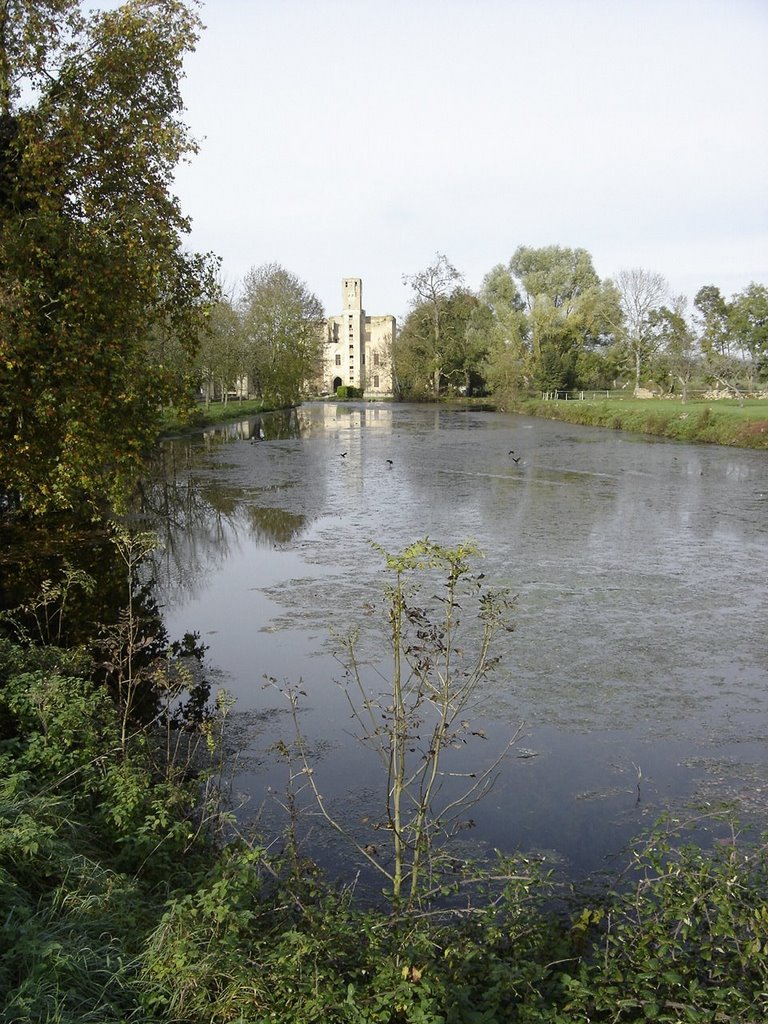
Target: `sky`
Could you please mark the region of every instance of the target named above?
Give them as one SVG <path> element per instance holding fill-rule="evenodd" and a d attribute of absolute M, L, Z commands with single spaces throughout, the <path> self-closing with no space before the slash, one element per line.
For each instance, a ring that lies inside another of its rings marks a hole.
<path fill-rule="evenodd" d="M 601 279 L 635 266 L 665 275 L 672 292 L 692 298 L 703 284 L 716 284 L 727 298 L 752 282 L 768 283 L 768 0 L 206 0 L 201 11 L 206 29 L 184 68 L 185 119 L 201 149 L 177 174 L 175 191 L 193 224 L 188 246 L 220 256 L 224 286 L 234 289 L 250 268 L 275 261 L 305 281 L 331 315 L 341 310 L 341 278 L 363 278 L 363 304 L 368 314 L 406 315 L 413 293 L 402 281 L 444 253 L 474 291 L 492 267 L 508 261 L 518 246 L 556 245 L 588 249 Z"/>

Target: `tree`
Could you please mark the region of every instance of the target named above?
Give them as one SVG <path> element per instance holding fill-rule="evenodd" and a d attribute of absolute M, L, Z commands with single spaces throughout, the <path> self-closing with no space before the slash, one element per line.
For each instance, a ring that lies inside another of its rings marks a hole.
<path fill-rule="evenodd" d="M 713 285 L 706 285 L 699 289 L 694 299 L 694 304 L 702 349 L 708 358 L 728 357 L 730 353 L 730 334 L 728 324 L 729 308 L 719 289 Z"/>
<path fill-rule="evenodd" d="M 668 296 L 668 285 L 663 275 L 637 267 L 620 270 L 615 281 L 620 298 L 623 321 L 622 339 L 633 364 L 636 388 L 640 386 L 642 364 L 653 356 L 659 345 L 659 337 L 652 329 L 653 315 Z"/>
<path fill-rule="evenodd" d="M 321 302 L 300 279 L 274 262 L 250 270 L 245 277 L 240 305 L 244 333 L 248 348 L 248 357 L 255 389 L 267 402 L 279 405 L 293 405 L 300 400 L 308 384 L 318 377 L 322 352 L 321 326 L 324 320 L 324 311 Z"/>
<path fill-rule="evenodd" d="M 593 347 L 606 345 L 614 336 L 621 319 L 618 293 L 610 281 L 602 282 L 594 269 L 591 256 L 586 250 L 551 246 L 536 248 L 519 246 L 509 262 L 510 271 L 521 283 L 530 320 L 534 380 L 544 390 L 575 387 L 577 362 L 580 351 Z"/>
<path fill-rule="evenodd" d="M 484 368 L 486 381 L 491 390 L 498 393 L 509 393 L 524 385 L 531 377 L 531 355 L 528 343 L 528 322 L 525 312 L 525 306 L 517 284 L 509 269 L 500 263 L 486 274 L 481 285 L 480 299 L 490 311 L 491 319 L 488 342 L 488 352 Z"/>
<path fill-rule="evenodd" d="M 212 305 L 205 329 L 202 334 L 198 357 L 199 373 L 207 402 L 219 394 L 225 404 L 231 391 L 236 391 L 241 395 L 249 370 L 249 356 L 240 315 L 231 297 L 224 294 Z"/>
<path fill-rule="evenodd" d="M 699 362 L 695 337 L 685 317 L 685 296 L 677 296 L 669 306 L 664 305 L 652 311 L 649 317 L 649 329 L 655 338 L 657 347 L 663 350 L 665 363 L 671 377 L 680 383 L 682 391 L 682 401 L 686 403 L 688 387 Z"/>
<path fill-rule="evenodd" d="M 183 252 L 182 237 L 190 227 L 170 189 L 178 160 L 196 149 L 179 117 L 183 108 L 179 87 L 183 57 L 194 47 L 200 26 L 196 13 L 183 0 L 129 0 L 117 9 L 84 17 L 79 3 L 58 0 L 2 3 L 0 20 L 0 384 L 4 398 L 0 414 L 0 488 L 18 495 L 29 511 L 103 505 L 105 500 L 117 501 L 140 468 L 144 451 L 156 438 L 163 403 L 181 400 L 188 389 L 191 352 L 213 288 L 211 259 Z M 184 354 L 185 365 L 168 366 L 161 355 L 171 347 Z M 160 337 L 179 346 L 157 345 Z"/>
<path fill-rule="evenodd" d="M 706 367 L 710 377 L 722 384 L 727 388 L 738 390 L 736 382 L 741 375 L 743 367 L 735 347 L 729 320 L 732 309 L 715 285 L 706 285 L 699 289 L 694 299 L 694 304 L 701 348 L 705 357 Z"/>
<path fill-rule="evenodd" d="M 424 337 L 431 369 L 434 399 L 439 399 L 442 373 L 444 369 L 445 357 L 442 321 L 445 310 L 445 302 L 454 289 L 462 281 L 462 276 L 443 254 L 436 253 L 435 261 L 424 270 L 412 275 L 403 275 L 403 283 L 409 285 L 414 291 L 413 312 L 419 312 L 420 319 L 429 318 L 429 334 Z"/>
<path fill-rule="evenodd" d="M 484 391 L 483 367 L 488 351 L 491 317 L 490 310 L 467 288 L 456 288 L 447 301 L 444 314 L 444 335 L 448 340 L 444 377 L 465 396 Z"/>
<path fill-rule="evenodd" d="M 468 395 L 483 387 L 482 368 L 487 354 L 490 313 L 471 291 L 460 287 L 439 301 L 440 347 L 438 361 L 435 346 L 433 305 L 427 301 L 416 305 L 408 316 L 397 338 L 395 363 L 401 391 L 412 397 L 430 394 L 434 397 L 447 387 L 458 388 Z"/>
<path fill-rule="evenodd" d="M 768 287 L 753 282 L 744 291 L 733 296 L 729 309 L 728 321 L 732 335 L 739 346 L 744 356 L 748 358 L 759 379 L 768 378 Z"/>
<path fill-rule="evenodd" d="M 4 118 L 12 119 L 15 106 L 23 90 L 37 90 L 55 73 L 70 48 L 72 37 L 83 29 L 80 0 L 5 0 L 0 9 L 0 114 Z"/>

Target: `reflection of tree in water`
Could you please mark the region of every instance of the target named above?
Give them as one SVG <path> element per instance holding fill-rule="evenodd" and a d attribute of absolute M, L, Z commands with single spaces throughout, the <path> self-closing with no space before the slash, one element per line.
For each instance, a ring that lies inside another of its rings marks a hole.
<path fill-rule="evenodd" d="M 263 418 L 266 440 L 300 436 L 300 422 L 295 410 L 288 410 L 283 414 L 253 419 L 245 431 L 243 424 L 229 425 L 215 436 L 207 434 L 201 447 L 199 438 L 170 439 L 160 446 L 149 465 L 138 496 L 137 514 L 151 525 L 159 540 L 159 548 L 154 554 L 154 566 L 161 602 L 173 602 L 196 591 L 211 571 L 215 571 L 238 548 L 238 538 L 247 536 L 261 545 L 286 543 L 300 532 L 306 521 L 306 516 L 255 504 L 256 491 L 252 485 L 239 485 L 230 478 L 222 482 L 219 465 L 211 467 L 205 462 L 212 450 L 220 450 L 228 444 L 248 446 L 242 445 L 252 431 L 256 437 Z"/>
<path fill-rule="evenodd" d="M 278 508 L 267 508 L 250 506 L 245 511 L 250 527 L 251 535 L 258 541 L 268 541 L 278 543 L 286 543 L 296 537 L 302 530 L 306 522 L 306 516 L 287 512 Z"/>
<path fill-rule="evenodd" d="M 93 636 L 94 624 L 114 624 L 126 602 L 126 583 L 124 567 L 106 531 L 89 523 L 63 514 L 53 524 L 50 518 L 43 523 L 7 524 L 0 531 L 0 610 L 16 609 L 13 617 L 22 626 L 30 630 L 33 639 L 70 646 L 86 642 Z M 67 587 L 65 613 L 52 608 L 45 613 L 54 636 L 38 636 L 34 616 L 21 610 L 23 606 L 33 607 L 40 599 L 46 581 L 57 585 L 72 572 L 84 573 L 94 582 L 88 587 L 76 584 Z M 156 611 L 150 592 L 143 587 L 133 595 L 147 618 L 155 617 Z"/>
<path fill-rule="evenodd" d="M 37 645 L 84 649 L 91 660 L 87 672 L 95 682 L 105 685 L 128 718 L 137 723 L 151 720 L 169 700 L 168 711 L 178 723 L 187 715 L 197 722 L 204 714 L 211 687 L 198 671 L 203 649 L 194 635 L 188 633 L 180 640 L 169 636 L 158 607 L 152 576 L 144 555 L 146 548 L 140 538 L 62 514 L 54 522 L 4 525 L 0 532 L 0 612 L 0 636 Z M 194 663 L 195 681 L 186 692 L 187 678 L 177 671 L 182 663 L 188 670 Z M 172 668 L 166 656 L 169 649 L 177 660 Z M 132 680 L 129 692 L 125 688 L 129 673 Z"/>

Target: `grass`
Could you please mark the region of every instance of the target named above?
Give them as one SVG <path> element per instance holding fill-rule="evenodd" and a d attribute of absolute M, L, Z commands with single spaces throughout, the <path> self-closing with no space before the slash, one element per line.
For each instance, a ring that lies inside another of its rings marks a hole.
<path fill-rule="evenodd" d="M 656 399 L 610 398 L 597 400 L 557 400 L 521 399 L 505 405 L 507 411 L 585 425 L 604 427 L 695 443 L 706 443 L 768 451 L 768 401 L 756 399 L 748 400 L 689 401 L 685 403 L 675 399 Z"/>
<path fill-rule="evenodd" d="M 268 412 L 275 411 L 275 407 L 271 406 L 260 399 L 232 399 L 227 402 L 212 402 L 206 405 L 202 403 L 198 404 L 189 412 L 185 412 L 174 409 L 167 410 L 164 417 L 163 430 L 168 431 L 203 426 L 214 423 L 231 421 Z"/>

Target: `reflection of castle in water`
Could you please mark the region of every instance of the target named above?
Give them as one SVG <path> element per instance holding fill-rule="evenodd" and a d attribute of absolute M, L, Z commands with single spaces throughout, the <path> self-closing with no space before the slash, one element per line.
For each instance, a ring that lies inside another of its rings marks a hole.
<path fill-rule="evenodd" d="M 327 401 L 322 403 L 312 403 L 307 407 L 296 410 L 301 424 L 302 436 L 310 436 L 314 433 L 319 436 L 325 436 L 328 432 L 338 428 L 361 427 L 378 428 L 387 431 L 391 430 L 393 409 L 390 405 L 379 403 L 364 404 Z"/>

